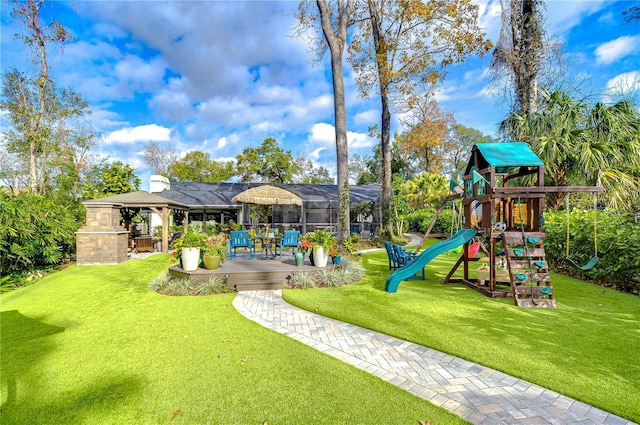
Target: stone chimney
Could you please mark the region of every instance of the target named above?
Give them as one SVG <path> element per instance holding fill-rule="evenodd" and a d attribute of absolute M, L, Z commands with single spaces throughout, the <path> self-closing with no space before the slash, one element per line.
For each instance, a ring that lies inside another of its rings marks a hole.
<path fill-rule="evenodd" d="M 165 190 L 170 190 L 170 183 L 169 179 L 163 176 L 159 175 L 150 175 L 149 193 L 159 193 Z"/>

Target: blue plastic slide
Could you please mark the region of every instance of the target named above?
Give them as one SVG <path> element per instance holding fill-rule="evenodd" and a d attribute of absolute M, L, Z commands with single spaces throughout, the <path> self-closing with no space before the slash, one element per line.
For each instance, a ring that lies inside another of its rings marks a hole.
<path fill-rule="evenodd" d="M 400 283 L 416 274 L 431 261 L 441 254 L 449 251 L 471 240 L 478 232 L 472 229 L 462 229 L 450 238 L 431 246 L 420 254 L 410 263 L 403 267 L 396 270 L 386 279 L 385 290 L 390 293 L 395 293 Z"/>

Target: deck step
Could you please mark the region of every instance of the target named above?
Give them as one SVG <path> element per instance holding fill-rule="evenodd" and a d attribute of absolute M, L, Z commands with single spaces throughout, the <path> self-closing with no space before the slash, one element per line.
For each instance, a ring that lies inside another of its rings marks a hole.
<path fill-rule="evenodd" d="M 255 279 L 251 280 L 246 280 L 235 284 L 235 290 L 238 292 L 242 291 L 255 290 L 272 290 L 283 289 L 284 285 L 284 280 L 266 279 Z"/>

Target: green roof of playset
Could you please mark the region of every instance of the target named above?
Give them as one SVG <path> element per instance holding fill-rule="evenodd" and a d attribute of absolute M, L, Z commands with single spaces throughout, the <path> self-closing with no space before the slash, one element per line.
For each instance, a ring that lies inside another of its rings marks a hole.
<path fill-rule="evenodd" d="M 504 169 L 511 167 L 532 166 L 544 166 L 544 164 L 526 142 L 503 142 L 501 143 L 481 143 L 474 146 L 472 152 L 471 159 L 466 169 L 465 174 L 469 174 L 473 165 L 479 169 L 483 169 L 487 167 L 494 167 Z M 504 172 L 502 170 L 497 172 Z"/>

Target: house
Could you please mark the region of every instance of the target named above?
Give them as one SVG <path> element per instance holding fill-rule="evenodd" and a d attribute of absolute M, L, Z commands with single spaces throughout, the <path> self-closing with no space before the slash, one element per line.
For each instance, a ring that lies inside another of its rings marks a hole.
<path fill-rule="evenodd" d="M 245 228 L 266 223 L 254 223 L 250 214 L 250 207 L 245 204 L 239 204 L 232 201 L 235 196 L 248 189 L 266 183 L 216 183 L 194 182 L 171 182 L 163 176 L 153 175 L 150 179 L 150 192 L 163 198 L 188 207 L 188 224 L 201 223 L 239 223 Z M 329 228 L 332 232 L 337 230 L 338 196 L 337 185 L 317 184 L 272 184 L 294 194 L 302 199 L 302 206 L 292 205 L 273 205 L 272 215 L 269 219 L 269 225 L 281 230 L 296 229 L 304 234 L 317 228 Z M 350 190 L 351 218 L 351 233 L 356 233 L 365 238 L 379 234 L 381 219 L 380 207 L 382 191 L 380 185 L 351 185 Z M 151 217 L 151 227 L 159 226 L 159 217 Z M 175 224 L 182 224 L 176 220 Z"/>

